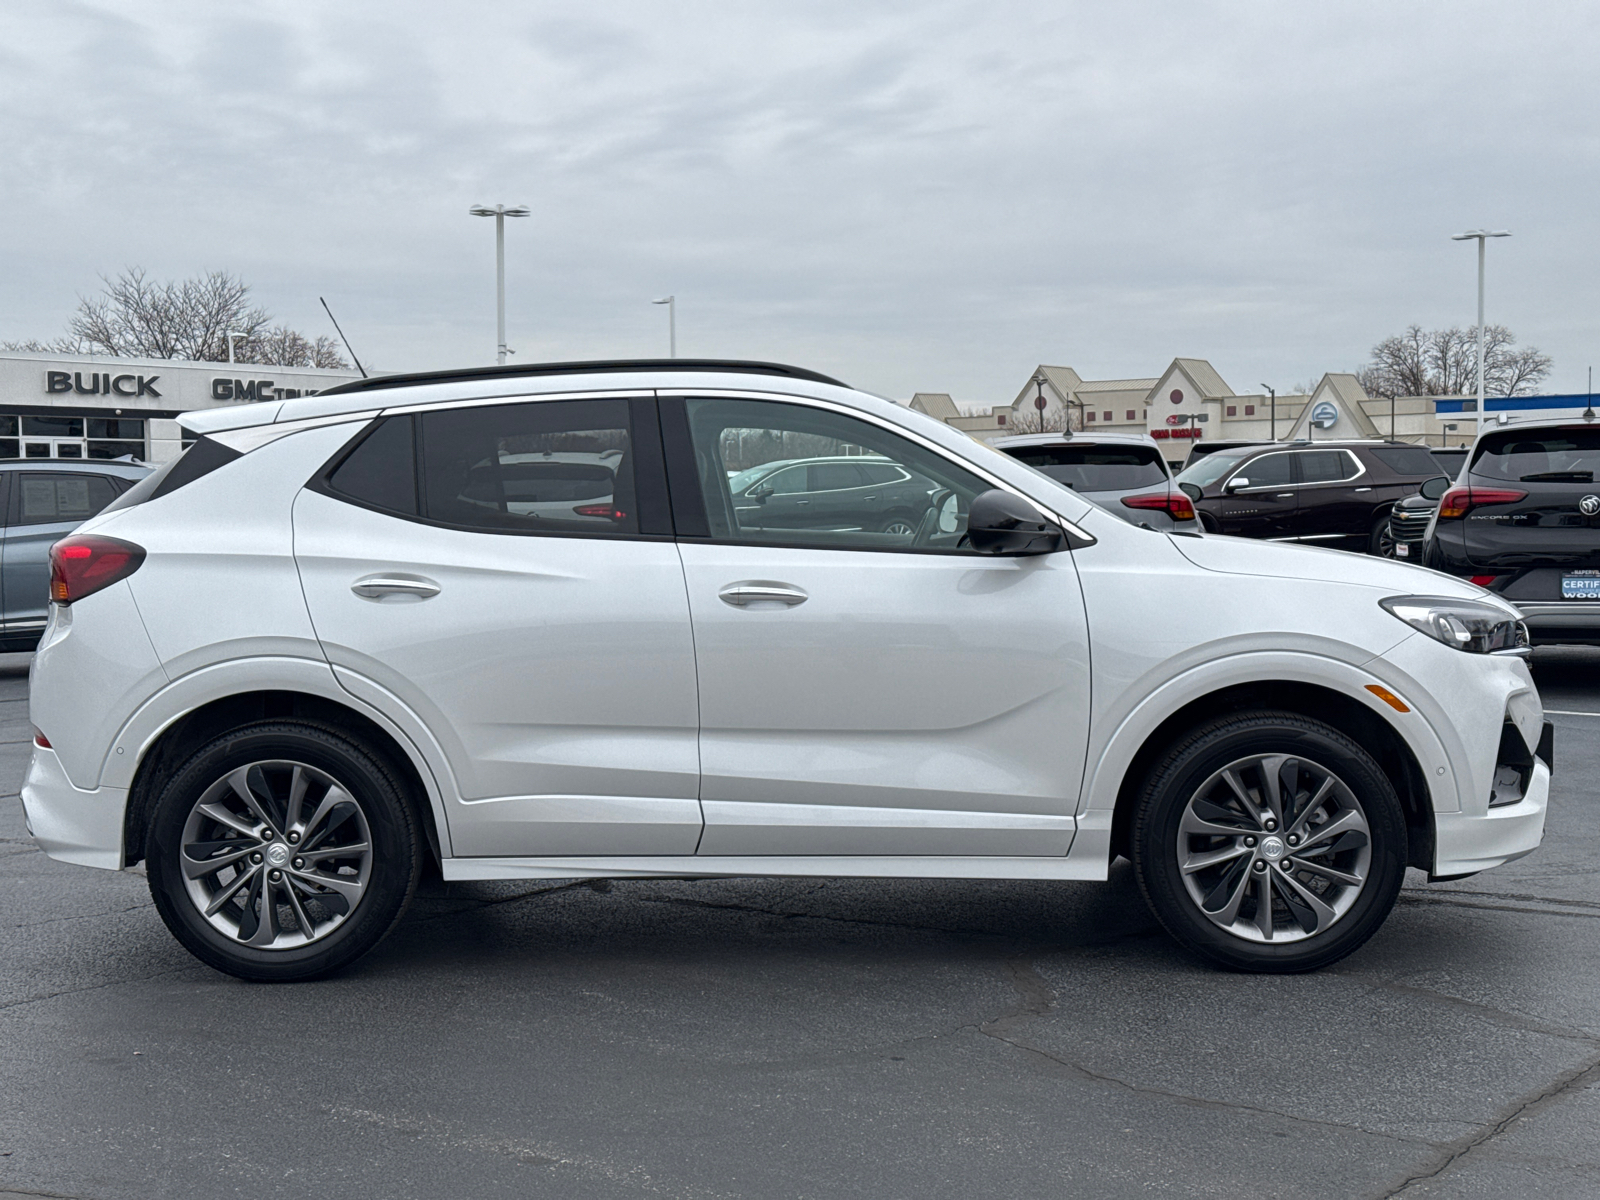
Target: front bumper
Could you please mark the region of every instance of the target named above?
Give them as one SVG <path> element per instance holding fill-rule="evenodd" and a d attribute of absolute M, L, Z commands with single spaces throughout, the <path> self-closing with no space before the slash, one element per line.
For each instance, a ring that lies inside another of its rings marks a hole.
<path fill-rule="evenodd" d="M 1587 644 L 1600 641 L 1600 602 L 1584 600 L 1528 600 L 1506 597 L 1522 614 L 1535 644 L 1560 644 L 1565 642 Z"/>
<path fill-rule="evenodd" d="M 1438 879 L 1471 874 L 1501 865 L 1522 857 L 1538 847 L 1542 838 L 1548 803 L 1550 770 L 1544 761 L 1536 760 L 1526 793 L 1518 803 L 1489 809 L 1476 815 L 1459 812 L 1435 812 L 1435 862 L 1432 875 Z"/>
<path fill-rule="evenodd" d="M 107 786 L 88 791 L 78 789 L 69 780 L 55 751 L 35 745 L 21 795 L 28 831 L 48 856 L 63 862 L 106 869 L 120 869 L 123 864 L 123 831 L 128 789 Z"/>

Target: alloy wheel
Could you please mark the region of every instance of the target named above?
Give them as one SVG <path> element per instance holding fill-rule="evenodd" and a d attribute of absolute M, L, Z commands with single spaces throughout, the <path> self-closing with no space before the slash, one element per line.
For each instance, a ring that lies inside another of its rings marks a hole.
<path fill-rule="evenodd" d="M 188 813 L 181 839 L 181 868 L 188 900 L 212 927 L 239 944 L 261 950 L 287 950 L 306 946 L 328 936 L 354 913 L 370 883 L 373 860 L 371 831 L 365 811 L 349 790 L 323 770 L 295 761 L 267 760 L 234 769 L 207 787 Z"/>
<path fill-rule="evenodd" d="M 1366 814 L 1350 788 L 1331 771 L 1307 758 L 1281 754 L 1258 754 L 1233 761 L 1207 778 L 1189 798 L 1179 823 L 1176 849 L 1179 868 L 1188 897 L 1209 921 L 1232 935 L 1248 941 L 1277 944 L 1297 942 L 1325 932 L 1347 914 L 1366 886 L 1372 859 L 1371 834 Z"/>

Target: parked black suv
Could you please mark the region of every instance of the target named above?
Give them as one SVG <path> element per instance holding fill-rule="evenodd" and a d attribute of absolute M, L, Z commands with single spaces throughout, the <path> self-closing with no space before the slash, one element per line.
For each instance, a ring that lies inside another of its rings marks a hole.
<path fill-rule="evenodd" d="M 1523 612 L 1534 644 L 1600 644 L 1600 484 L 1600 421 L 1537 421 L 1491 429 L 1478 438 L 1465 471 L 1441 499 L 1431 535 L 1423 550 L 1423 564 L 1474 580 L 1515 604 Z"/>
<path fill-rule="evenodd" d="M 1382 552 L 1391 508 L 1396 500 L 1417 491 L 1424 481 L 1441 473 L 1427 447 L 1397 442 L 1312 442 L 1300 441 L 1217 451 L 1187 466 L 1176 479 L 1194 501 L 1207 531 L 1236 536 L 1307 542 L 1376 553 Z"/>

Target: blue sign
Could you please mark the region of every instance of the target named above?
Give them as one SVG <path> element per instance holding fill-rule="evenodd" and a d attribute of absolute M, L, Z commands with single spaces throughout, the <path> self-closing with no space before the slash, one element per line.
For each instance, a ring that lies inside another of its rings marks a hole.
<path fill-rule="evenodd" d="M 1337 423 L 1339 415 L 1338 407 L 1330 401 L 1323 401 L 1313 407 L 1310 419 L 1312 424 L 1323 429 L 1330 429 Z"/>

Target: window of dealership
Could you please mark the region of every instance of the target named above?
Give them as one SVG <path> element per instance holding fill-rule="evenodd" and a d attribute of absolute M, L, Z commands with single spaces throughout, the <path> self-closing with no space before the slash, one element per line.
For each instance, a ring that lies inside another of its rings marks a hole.
<path fill-rule="evenodd" d="M 181 451 L 184 438 L 176 420 L 183 412 L 310 395 L 357 377 L 354 372 L 222 363 L 25 353 L 0 354 L 0 458 L 80 460 L 125 458 L 154 463 L 168 461 Z"/>

